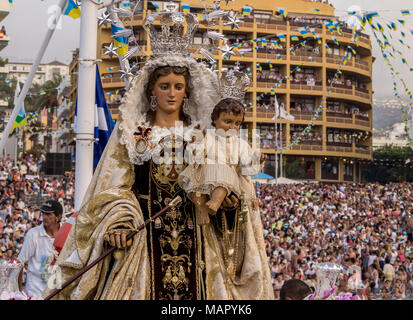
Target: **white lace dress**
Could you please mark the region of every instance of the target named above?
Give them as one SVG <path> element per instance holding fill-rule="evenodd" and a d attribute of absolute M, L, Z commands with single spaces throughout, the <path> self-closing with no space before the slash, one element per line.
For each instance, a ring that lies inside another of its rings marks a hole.
<path fill-rule="evenodd" d="M 240 183 L 240 178 L 243 174 L 249 176 L 258 174 L 260 169 L 259 160 L 259 153 L 253 152 L 248 143 L 232 132 L 228 131 L 219 130 L 208 130 L 206 134 L 202 140 L 191 143 L 188 147 L 188 156 L 189 164 L 179 176 L 178 181 L 181 187 L 188 193 L 198 192 L 202 194 L 210 195 L 213 190 L 217 187 L 222 187 L 226 189 L 228 194 L 233 192 L 239 197 L 242 191 L 242 182 Z"/>

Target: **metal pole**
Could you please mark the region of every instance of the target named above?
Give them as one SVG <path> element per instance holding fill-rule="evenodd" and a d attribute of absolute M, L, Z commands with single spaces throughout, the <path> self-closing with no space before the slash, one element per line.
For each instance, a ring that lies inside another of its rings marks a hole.
<path fill-rule="evenodd" d="M 281 113 L 281 105 L 280 108 L 280 148 L 282 148 L 283 144 L 283 129 Z M 283 153 L 281 149 L 280 151 L 280 178 L 282 178 L 283 174 Z"/>
<path fill-rule="evenodd" d="M 26 96 L 34 78 L 38 67 L 42 59 L 51 39 L 52 35 L 53 35 L 64 8 L 65 8 L 68 0 L 60 0 L 59 7 L 61 8 L 60 12 L 56 18 L 56 23 L 54 26 L 50 26 L 48 30 L 38 53 L 35 59 L 27 78 L 18 98 L 14 103 L 14 108 L 10 117 L 8 124 L 3 132 L 2 137 L 0 143 L 0 150 L 4 150 L 3 149 L 10 133 L 13 125 Z"/>
<path fill-rule="evenodd" d="M 277 183 L 278 173 L 278 137 L 277 132 L 278 134 L 277 121 L 277 117 L 278 119 L 277 111 L 279 114 L 279 108 L 277 103 L 275 101 L 275 180 L 276 184 L 279 184 Z"/>
<path fill-rule="evenodd" d="M 94 132 L 94 111 L 96 83 L 96 70 L 97 40 L 97 29 L 98 5 L 89 0 L 86 0 L 82 2 L 82 8 L 80 34 L 79 67 L 78 92 L 78 102 L 76 130 L 76 155 L 75 178 L 75 210 L 79 210 L 93 175 L 93 154 Z"/>

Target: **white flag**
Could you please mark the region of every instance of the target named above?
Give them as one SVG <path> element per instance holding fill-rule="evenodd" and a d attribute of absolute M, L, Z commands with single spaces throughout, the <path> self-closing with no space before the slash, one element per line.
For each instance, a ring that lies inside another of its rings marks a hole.
<path fill-rule="evenodd" d="M 285 109 L 282 106 L 281 108 L 281 118 L 283 118 L 290 121 L 294 121 L 295 117 L 290 114 L 287 114 Z"/>

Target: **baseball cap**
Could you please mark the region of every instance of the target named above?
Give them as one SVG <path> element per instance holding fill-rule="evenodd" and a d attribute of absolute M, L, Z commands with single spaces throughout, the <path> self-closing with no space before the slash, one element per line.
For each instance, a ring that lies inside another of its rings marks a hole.
<path fill-rule="evenodd" d="M 58 201 L 54 200 L 47 200 L 40 208 L 39 207 L 40 211 L 47 213 L 54 213 L 57 215 L 62 215 L 63 211 L 63 209 L 61 205 Z"/>

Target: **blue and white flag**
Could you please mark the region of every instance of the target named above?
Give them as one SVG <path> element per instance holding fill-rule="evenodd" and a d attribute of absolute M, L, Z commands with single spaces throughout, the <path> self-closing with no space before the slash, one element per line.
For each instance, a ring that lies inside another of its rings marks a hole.
<path fill-rule="evenodd" d="M 115 124 L 111 116 L 108 106 L 106 102 L 105 95 L 103 90 L 99 72 L 98 67 L 96 69 L 96 79 L 95 102 L 94 132 L 94 138 L 100 139 L 94 143 L 94 156 L 93 163 L 95 168 L 98 164 L 101 156 L 109 140 L 111 134 L 115 126 Z M 75 118 L 73 127 L 76 134 L 77 131 L 77 109 L 78 105 L 76 101 L 75 112 Z"/>
<path fill-rule="evenodd" d="M 103 90 L 100 76 L 99 71 L 97 66 L 96 71 L 96 83 L 95 118 L 95 122 L 94 137 L 100 139 L 94 143 L 94 166 L 97 166 L 112 132 L 115 126 L 115 124 L 112 118 L 105 98 L 105 94 Z"/>

